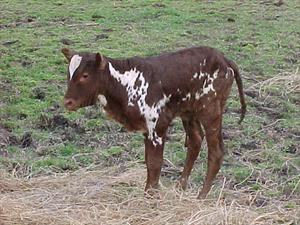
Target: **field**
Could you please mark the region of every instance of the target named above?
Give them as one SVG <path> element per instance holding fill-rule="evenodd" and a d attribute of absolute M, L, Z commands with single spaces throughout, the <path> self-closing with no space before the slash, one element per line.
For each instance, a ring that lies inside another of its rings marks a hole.
<path fill-rule="evenodd" d="M 298 0 L 282 1 L 262 0 L 178 1 L 126 0 L 106 1 L 33 1 L 3 0 L 0 7 L 0 209 L 0 225 L 97 224 L 126 224 L 131 225 L 158 224 L 300 224 L 300 74 L 299 70 L 300 56 L 300 5 Z M 198 188 L 202 183 L 206 170 L 206 157 L 207 151 L 205 142 L 192 174 L 188 190 L 184 193 L 174 188 L 184 163 L 185 155 L 183 126 L 179 120 L 175 120 L 170 129 L 165 150 L 165 161 L 162 173 L 160 199 L 149 199 L 144 197 L 143 192 L 146 171 L 144 163 L 143 136 L 138 133 L 129 133 L 117 123 L 108 119 L 98 106 L 89 107 L 70 113 L 63 108 L 62 99 L 66 88 L 67 64 L 60 51 L 64 46 L 78 50 L 98 52 L 111 57 L 149 56 L 198 45 L 206 45 L 216 47 L 239 65 L 243 79 L 248 109 L 244 122 L 238 126 L 239 110 L 239 101 L 235 84 L 227 103 L 223 128 L 226 150 L 225 160 L 207 200 L 196 200 Z"/>

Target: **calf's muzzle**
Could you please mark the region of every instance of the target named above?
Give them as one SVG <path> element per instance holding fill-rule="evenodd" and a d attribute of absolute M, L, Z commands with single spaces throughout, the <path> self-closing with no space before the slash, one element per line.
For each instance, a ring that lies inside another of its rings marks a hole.
<path fill-rule="evenodd" d="M 74 111 L 78 108 L 74 99 L 70 98 L 65 98 L 64 101 L 64 106 L 70 111 Z"/>

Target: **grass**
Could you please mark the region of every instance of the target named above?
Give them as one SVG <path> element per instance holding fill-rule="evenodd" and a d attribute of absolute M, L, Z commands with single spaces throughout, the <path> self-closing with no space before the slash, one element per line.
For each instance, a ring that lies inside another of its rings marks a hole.
<path fill-rule="evenodd" d="M 270 205 L 277 201 L 291 208 L 299 208 L 300 187 L 299 182 L 300 126 L 299 93 L 300 75 L 298 70 L 300 49 L 299 28 L 299 5 L 296 0 L 286 1 L 279 7 L 272 1 L 165 1 L 90 1 L 85 3 L 78 1 L 52 1 L 38 2 L 31 0 L 25 2 L 14 0 L 1 3 L 0 30 L 0 169 L 15 177 L 24 178 L 33 177 L 37 179 L 45 174 L 71 172 L 87 168 L 101 169 L 119 164 L 119 177 L 124 172 L 122 168 L 131 161 L 143 161 L 143 135 L 136 133 L 127 133 L 121 126 L 110 120 L 96 107 L 90 107 L 71 113 L 66 112 L 61 104 L 66 85 L 66 62 L 59 50 L 63 47 L 69 47 L 83 51 L 98 51 L 105 55 L 112 57 L 148 56 L 192 46 L 207 45 L 218 48 L 239 65 L 242 74 L 248 102 L 248 111 L 244 124 L 237 126 L 239 102 L 234 88 L 224 116 L 224 135 L 227 152 L 224 163 L 213 188 L 212 197 L 217 198 L 216 190 L 221 190 L 225 176 L 224 194 L 230 194 L 239 189 L 241 195 L 258 193 L 261 199 L 267 199 Z M 183 129 L 180 120 L 175 120 L 169 132 L 169 139 L 165 151 L 165 157 L 170 163 L 164 166 L 162 183 L 170 185 L 170 181 L 178 177 L 185 158 Z M 196 190 L 206 173 L 206 147 L 204 142 L 202 151 L 192 174 L 190 188 Z M 134 195 L 140 195 L 141 190 L 134 189 Z"/>

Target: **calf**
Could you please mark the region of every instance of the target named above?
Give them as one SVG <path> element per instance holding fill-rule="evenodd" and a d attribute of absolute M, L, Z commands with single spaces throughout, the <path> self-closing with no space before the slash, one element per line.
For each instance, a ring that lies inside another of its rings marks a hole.
<path fill-rule="evenodd" d="M 195 47 L 153 57 L 143 58 L 138 57 L 123 59 L 113 59 L 100 54 L 75 52 L 69 49 L 62 49 L 63 53 L 69 62 L 68 73 L 68 89 L 64 98 L 64 105 L 68 110 L 73 111 L 79 108 L 95 104 L 99 99 L 108 115 L 125 126 L 128 130 L 144 132 L 145 154 L 145 159 L 147 167 L 147 178 L 145 191 L 158 187 L 163 160 L 163 151 L 168 127 L 175 117 L 181 117 L 186 135 L 186 145 L 188 149 L 184 168 L 178 183 L 184 190 L 187 185 L 187 181 L 192 169 L 194 162 L 198 156 L 201 144 L 205 133 L 208 147 L 208 168 L 203 187 L 197 198 L 205 198 L 211 187 L 214 179 L 220 168 L 223 159 L 224 151 L 222 132 L 222 116 L 226 100 L 229 95 L 234 78 L 237 83 L 241 106 L 241 114 L 240 123 L 243 119 L 246 109 L 241 78 L 237 66 L 215 49 L 208 47 Z"/>

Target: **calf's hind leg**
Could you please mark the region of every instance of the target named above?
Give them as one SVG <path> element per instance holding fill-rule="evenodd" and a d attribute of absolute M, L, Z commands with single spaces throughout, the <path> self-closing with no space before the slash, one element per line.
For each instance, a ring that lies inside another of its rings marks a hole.
<path fill-rule="evenodd" d="M 184 169 L 179 180 L 178 185 L 180 187 L 184 190 L 186 189 L 189 176 L 193 167 L 194 163 L 198 156 L 200 151 L 201 143 L 204 137 L 204 134 L 202 130 L 201 126 L 197 121 L 193 120 L 183 120 L 183 124 L 186 134 L 186 142 L 185 144 L 187 148 L 187 152 Z"/>
<path fill-rule="evenodd" d="M 205 120 L 201 121 L 204 127 L 208 148 L 208 167 L 206 177 L 201 191 L 198 196 L 198 198 L 205 198 L 210 190 L 214 179 L 220 168 L 223 160 L 224 152 L 224 147 L 222 133 L 221 128 L 222 118 L 221 107 L 214 107 L 212 110 L 213 114 L 206 116 Z"/>

